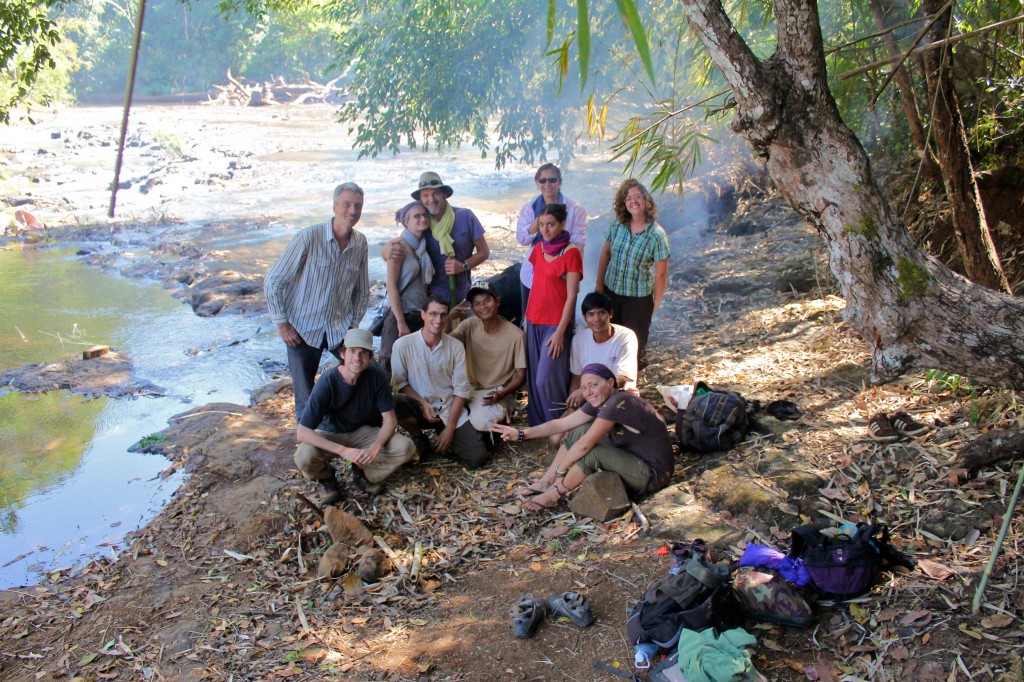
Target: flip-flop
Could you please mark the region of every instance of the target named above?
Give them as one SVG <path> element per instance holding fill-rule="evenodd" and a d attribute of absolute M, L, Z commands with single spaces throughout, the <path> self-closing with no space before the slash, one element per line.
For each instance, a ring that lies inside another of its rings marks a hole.
<path fill-rule="evenodd" d="M 594 617 L 590 607 L 584 595 L 570 591 L 555 595 L 548 598 L 548 607 L 553 618 L 566 617 L 578 627 L 583 628 L 587 627 L 594 622 Z"/>
<path fill-rule="evenodd" d="M 527 639 L 532 637 L 548 609 L 547 603 L 530 595 L 525 595 L 516 603 L 511 612 L 511 619 L 513 631 L 517 638 Z"/>

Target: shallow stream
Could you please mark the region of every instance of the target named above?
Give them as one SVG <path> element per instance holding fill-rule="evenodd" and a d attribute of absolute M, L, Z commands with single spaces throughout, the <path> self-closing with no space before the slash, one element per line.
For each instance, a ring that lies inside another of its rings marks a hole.
<path fill-rule="evenodd" d="M 165 396 L 90 400 L 62 393 L 0 395 L 0 587 L 27 584 L 95 553 L 115 554 L 124 548 L 123 535 L 146 524 L 180 484 L 180 475 L 160 476 L 170 466 L 165 458 L 129 453 L 128 448 L 146 435 L 162 430 L 171 416 L 209 402 L 248 403 L 248 392 L 268 381 L 260 361 L 284 361 L 284 351 L 267 316 L 200 318 L 156 282 L 126 278 L 84 265 L 75 256 L 76 246 L 47 249 L 0 251 L 0 369 L 73 357 L 90 344 L 105 344 L 125 352 L 134 362 L 136 377 L 162 387 Z M 494 168 L 492 160 L 471 149 L 442 155 L 414 152 L 374 159 L 358 159 L 343 128 L 334 123 L 329 106 L 250 109 L 192 106 L 134 108 L 131 137 L 122 177 L 132 184 L 118 193 L 118 215 L 135 217 L 140 230 L 120 236 L 113 248 L 126 251 L 126 258 L 147 256 L 163 228 L 211 253 L 207 265 L 264 273 L 298 228 L 329 217 L 331 188 L 338 182 L 355 179 L 367 193 L 361 229 L 369 240 L 373 257 L 378 243 L 396 233 L 392 212 L 406 203 L 421 170 L 434 169 L 457 191 L 451 203 L 472 208 L 487 228 L 489 240 L 517 260 L 513 231 L 519 208 L 536 194 L 531 167 Z M 42 117 L 38 126 L 0 129 L 0 150 L 13 154 L 14 172 L 4 186 L 33 200 L 29 207 L 43 222 L 73 217 L 80 223 L 104 223 L 120 109 L 80 108 Z M 581 202 L 591 218 L 585 290 L 592 274 L 622 168 L 600 150 L 579 156 L 565 176 L 564 191 Z M 381 259 L 370 258 L 371 279 L 384 279 Z"/>

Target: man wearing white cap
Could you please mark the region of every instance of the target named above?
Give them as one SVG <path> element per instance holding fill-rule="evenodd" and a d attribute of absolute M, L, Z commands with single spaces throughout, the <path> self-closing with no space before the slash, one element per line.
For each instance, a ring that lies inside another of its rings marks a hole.
<path fill-rule="evenodd" d="M 351 462 L 354 482 L 365 492 L 375 496 L 383 490 L 383 480 L 402 465 L 415 457 L 416 451 L 412 440 L 395 432 L 397 421 L 389 379 L 382 368 L 372 361 L 373 354 L 372 335 L 369 330 L 355 328 L 345 334 L 340 366 L 323 373 L 313 388 L 297 428 L 298 445 L 293 460 L 306 479 L 320 482 L 324 493 L 321 503 L 327 505 L 340 501 L 342 494 L 331 463 L 334 458 Z M 325 433 L 316 430 L 325 417 L 333 423 L 335 433 Z"/>

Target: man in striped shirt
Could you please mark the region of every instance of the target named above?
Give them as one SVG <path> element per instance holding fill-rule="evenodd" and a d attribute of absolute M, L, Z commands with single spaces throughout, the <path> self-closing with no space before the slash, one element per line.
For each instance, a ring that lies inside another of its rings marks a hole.
<path fill-rule="evenodd" d="M 334 189 L 333 217 L 325 222 L 304 228 L 296 234 L 266 276 L 264 287 L 270 315 L 287 347 L 289 370 L 293 383 L 297 420 L 301 418 L 312 388 L 323 350 L 327 350 L 340 359 L 340 348 L 347 330 L 358 326 L 367 309 L 369 292 L 367 242 L 365 236 L 353 229 L 361 216 L 364 192 L 357 184 L 347 181 Z"/>

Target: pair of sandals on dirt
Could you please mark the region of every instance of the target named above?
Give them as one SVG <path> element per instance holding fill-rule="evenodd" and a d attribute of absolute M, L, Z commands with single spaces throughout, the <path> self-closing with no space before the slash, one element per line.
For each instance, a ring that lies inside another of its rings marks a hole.
<path fill-rule="evenodd" d="M 595 620 L 585 596 L 570 590 L 562 593 L 550 596 L 547 600 L 540 599 L 528 594 L 524 596 L 516 603 L 511 612 L 512 629 L 517 638 L 527 639 L 533 636 L 539 624 L 549 612 L 554 620 L 565 617 L 580 629 L 590 626 Z"/>
<path fill-rule="evenodd" d="M 563 484 L 563 477 L 557 477 L 553 484 L 548 484 L 539 479 L 534 480 L 527 485 L 519 488 L 513 492 L 524 509 L 535 512 L 556 507 L 571 491 Z"/>

